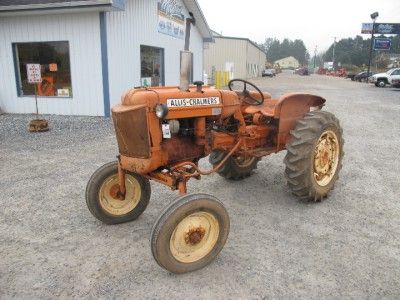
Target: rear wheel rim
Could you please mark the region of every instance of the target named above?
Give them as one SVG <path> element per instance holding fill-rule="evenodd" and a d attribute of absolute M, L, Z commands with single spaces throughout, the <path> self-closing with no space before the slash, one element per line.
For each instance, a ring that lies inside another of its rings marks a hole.
<path fill-rule="evenodd" d="M 125 174 L 125 181 L 126 193 L 124 198 L 119 193 L 118 175 L 115 174 L 108 177 L 102 184 L 99 191 L 99 199 L 100 205 L 104 211 L 112 215 L 119 216 L 125 215 L 133 210 L 138 204 L 140 200 L 141 196 L 141 190 L 140 185 L 137 179 L 133 176 L 129 174 Z"/>
<path fill-rule="evenodd" d="M 338 167 L 339 159 L 339 142 L 336 134 L 333 130 L 329 130 L 323 132 L 319 138 L 314 151 L 314 160 L 313 164 L 314 174 L 314 178 L 319 186 L 327 186 L 332 180 L 336 173 Z"/>
<path fill-rule="evenodd" d="M 215 216 L 208 212 L 195 212 L 186 217 L 179 222 L 172 233 L 170 240 L 170 250 L 173 257 L 178 261 L 185 263 L 193 263 L 203 258 L 213 250 L 218 240 L 220 232 L 220 226 Z"/>

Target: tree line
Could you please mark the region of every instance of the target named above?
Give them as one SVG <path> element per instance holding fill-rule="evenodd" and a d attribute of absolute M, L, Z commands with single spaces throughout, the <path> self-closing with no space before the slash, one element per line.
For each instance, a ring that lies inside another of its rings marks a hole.
<path fill-rule="evenodd" d="M 293 56 L 298 60 L 300 64 L 304 65 L 308 63 L 310 56 L 305 46 L 304 42 L 300 39 L 296 39 L 293 41 L 289 39 L 285 38 L 282 42 L 275 38 L 266 38 L 264 42 L 258 45 L 265 51 L 267 57 L 267 61 L 271 62 L 275 62 L 275 61 L 289 56 Z"/>
<path fill-rule="evenodd" d="M 305 46 L 304 42 L 300 39 L 292 40 L 285 38 L 282 42 L 275 38 L 266 38 L 264 42 L 258 45 L 266 52 L 267 61 L 272 62 L 290 56 L 295 57 L 301 65 L 306 65 L 310 62 L 313 66 L 315 58 L 315 66 L 322 66 L 324 61 L 333 61 L 333 53 L 334 43 L 324 52 L 310 59 L 310 55 Z M 342 39 L 335 43 L 335 67 L 337 67 L 339 62 L 342 65 L 352 65 L 360 67 L 364 66 L 368 64 L 371 39 L 364 39 L 358 34 L 357 37 Z M 389 62 L 386 54 L 394 53 L 396 54 L 400 54 L 400 35 L 392 37 L 392 46 L 390 50 L 386 51 L 374 51 L 372 63 L 375 66 L 379 68 L 385 68 Z M 383 36 L 375 36 L 378 37 L 385 37 Z"/>
<path fill-rule="evenodd" d="M 342 39 L 337 42 L 335 46 L 335 66 L 339 63 L 342 65 L 353 65 L 361 67 L 368 64 L 371 42 L 370 38 L 364 40 L 361 36 L 358 35 L 354 38 L 350 38 Z M 390 50 L 380 51 L 374 51 L 374 57 L 372 64 L 376 65 L 379 67 L 384 67 L 388 64 L 388 60 L 387 56 L 382 54 L 389 54 L 391 53 L 400 54 L 400 36 L 399 35 L 392 37 L 392 46 Z M 321 61 L 333 61 L 333 53 L 334 43 L 322 55 L 318 60 L 317 66 Z M 378 37 L 385 37 L 383 36 L 375 36 Z"/>

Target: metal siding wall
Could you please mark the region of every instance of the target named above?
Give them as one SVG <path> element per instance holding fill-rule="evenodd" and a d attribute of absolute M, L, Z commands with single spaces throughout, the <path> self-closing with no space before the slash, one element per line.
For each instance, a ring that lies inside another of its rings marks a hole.
<path fill-rule="evenodd" d="M 205 70 L 207 74 L 211 77 L 212 72 L 212 68 L 214 65 L 217 71 L 225 71 L 225 62 L 234 62 L 234 74 L 235 78 L 247 78 L 246 61 L 246 41 L 237 39 L 231 39 L 215 38 L 215 43 L 209 43 L 209 47 L 204 52 L 204 60 Z"/>
<path fill-rule="evenodd" d="M 266 54 L 250 43 L 246 42 L 248 44 L 247 63 L 255 65 L 259 66 L 258 67 L 258 71 L 257 76 L 261 76 L 261 71 L 265 68 Z M 249 73 L 249 77 L 253 77 Z"/>
<path fill-rule="evenodd" d="M 0 77 L 2 83 L 0 87 L 0 106 L 5 112 L 14 113 L 33 113 L 35 109 L 34 97 L 18 97 L 17 93 L 12 48 L 12 43 L 25 42 L 56 41 L 69 41 L 72 88 L 73 98 L 55 98 L 38 97 L 39 112 L 43 114 L 84 115 L 104 115 L 103 104 L 102 79 L 100 48 L 99 13 L 79 13 L 77 14 L 67 14 L 0 18 Z"/>
<path fill-rule="evenodd" d="M 184 40 L 178 39 L 158 32 L 157 27 L 158 21 L 157 0 L 126 0 L 125 11 L 119 12 L 108 12 L 107 15 L 109 71 L 110 87 L 110 99 L 111 105 L 119 103 L 121 95 L 128 89 L 140 85 L 140 45 L 144 45 L 162 48 L 164 49 L 165 73 L 165 85 L 179 85 L 180 50 L 183 50 L 184 44 Z M 194 80 L 201 80 L 203 76 L 203 39 L 196 27 L 192 27 L 191 34 L 190 49 L 194 54 Z M 188 18 L 188 12 L 185 8 L 185 14 Z"/>

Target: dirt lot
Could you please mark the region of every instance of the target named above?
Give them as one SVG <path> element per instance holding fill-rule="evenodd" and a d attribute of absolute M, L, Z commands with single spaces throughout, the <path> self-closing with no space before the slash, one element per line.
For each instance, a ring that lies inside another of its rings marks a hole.
<path fill-rule="evenodd" d="M 0 222 L 0 298 L 129 298 L 248 298 L 252 299 L 271 298 L 400 298 L 400 158 L 400 90 L 389 88 L 380 89 L 366 84 L 315 75 L 307 77 L 280 73 L 276 78 L 268 78 L 253 80 L 259 86 L 277 96 L 287 91 L 307 91 L 321 95 L 328 100 L 325 109 L 336 114 L 344 128 L 345 150 L 344 166 L 335 189 L 326 201 L 318 204 L 299 202 L 289 193 L 283 174 L 283 153 L 265 158 L 261 161 L 255 174 L 239 183 L 226 181 L 215 174 L 189 184 L 189 192 L 209 192 L 224 202 L 231 216 L 231 232 L 226 246 L 216 261 L 200 271 L 183 275 L 173 275 L 160 268 L 151 256 L 149 238 L 151 227 L 161 209 L 178 195 L 152 182 L 152 198 L 148 208 L 136 222 L 115 226 L 107 226 L 94 219 L 86 208 L 84 193 L 87 180 L 97 167 L 115 158 L 117 151 L 111 121 L 103 118 L 65 117 L 49 116 L 52 131 L 41 134 L 30 134 L 25 129 L 31 116 L 0 115 L 0 189 L 1 199 Z M 202 165 L 206 167 L 209 163 L 203 159 Z"/>

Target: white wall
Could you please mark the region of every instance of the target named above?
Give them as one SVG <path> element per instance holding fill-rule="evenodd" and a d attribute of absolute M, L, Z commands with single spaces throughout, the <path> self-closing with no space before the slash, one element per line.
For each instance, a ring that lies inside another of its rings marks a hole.
<path fill-rule="evenodd" d="M 18 97 L 15 78 L 15 69 L 13 59 L 12 43 L 19 42 L 64 41 L 69 41 L 70 53 L 71 76 L 73 93 L 73 98 L 45 97 L 39 97 L 39 112 L 45 114 L 84 115 L 104 115 L 101 61 L 100 43 L 99 12 L 89 13 L 68 14 L 15 17 L 0 17 L 0 106 L 6 113 L 35 113 L 35 104 L 34 97 Z"/>
<path fill-rule="evenodd" d="M 184 47 L 184 40 L 175 38 L 158 32 L 157 27 L 158 21 L 157 0 L 126 0 L 125 11 L 119 12 L 107 12 L 107 19 L 108 51 L 109 65 L 110 97 L 111 106 L 120 102 L 120 97 L 124 91 L 135 86 L 139 86 L 141 69 L 140 63 L 140 45 L 144 45 L 164 48 L 165 68 L 165 85 L 179 85 L 179 68 L 180 64 L 179 60 L 180 52 Z M 191 34 L 190 49 L 194 54 L 194 80 L 202 80 L 203 52 L 203 39 L 196 27 L 192 27 Z M 185 7 L 185 17 L 189 16 Z"/>

